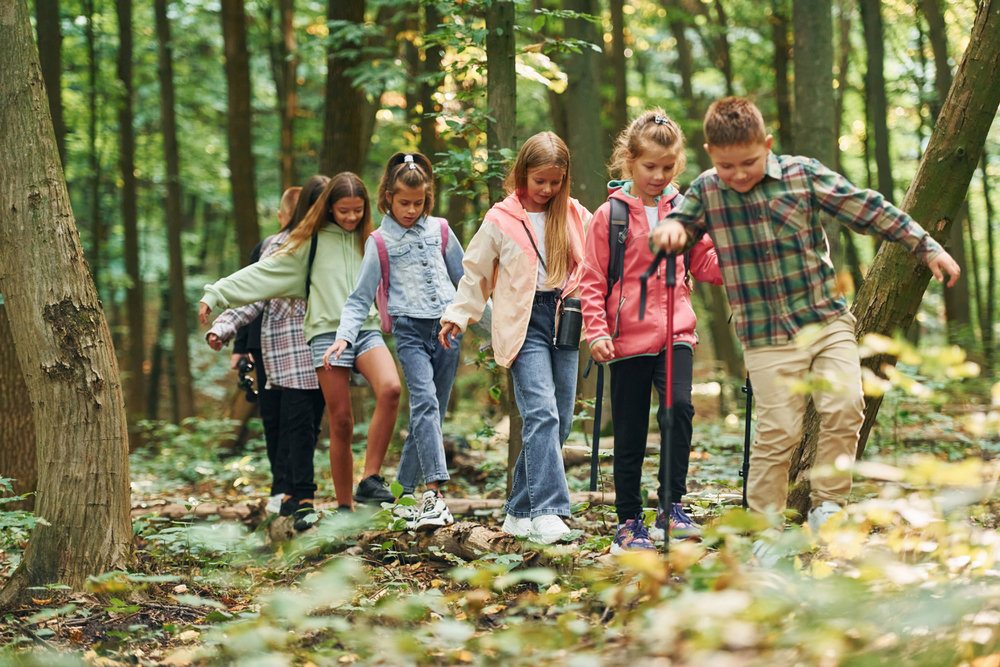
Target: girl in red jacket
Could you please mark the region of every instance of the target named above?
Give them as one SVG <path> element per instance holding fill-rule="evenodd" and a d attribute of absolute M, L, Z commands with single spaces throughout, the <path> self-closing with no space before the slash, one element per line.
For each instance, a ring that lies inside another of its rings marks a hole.
<path fill-rule="evenodd" d="M 688 271 L 698 280 L 720 285 L 722 281 L 715 249 L 706 235 L 690 253 L 686 263 L 678 258 L 672 341 L 666 341 L 666 289 L 663 279 L 650 281 L 645 318 L 639 321 L 640 276 L 654 259 L 646 236 L 683 199 L 673 185 L 675 177 L 683 172 L 686 164 L 684 138 L 679 126 L 657 107 L 636 118 L 618 137 L 609 170 L 627 180 L 609 182 L 609 200 L 595 212 L 588 232 L 581 284 L 581 300 L 586 334 L 594 361 L 610 364 L 612 416 L 614 432 L 614 479 L 619 527 L 610 551 L 615 555 L 630 549 L 654 549 L 653 539 L 662 540 L 667 526 L 675 536 L 692 536 L 699 531 L 680 503 L 685 492 L 694 412 L 691 400 L 692 366 L 696 319 L 691 304 Z M 663 438 L 665 414 L 665 345 L 674 345 L 673 386 L 674 415 L 671 442 L 671 476 L 668 489 L 658 489 L 660 499 L 654 528 L 648 533 L 643 523 L 640 484 L 648 431 L 651 388 L 655 386 L 661 399 L 657 419 Z M 612 200 L 624 201 L 629 215 L 621 277 L 609 287 L 608 275 L 610 248 L 608 227 Z"/>

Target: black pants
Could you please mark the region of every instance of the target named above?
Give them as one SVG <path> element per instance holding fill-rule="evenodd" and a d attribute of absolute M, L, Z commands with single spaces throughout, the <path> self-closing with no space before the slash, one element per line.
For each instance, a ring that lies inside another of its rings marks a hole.
<path fill-rule="evenodd" d="M 614 436 L 614 478 L 618 519 L 620 523 L 633 518 L 642 511 L 641 476 L 647 441 L 652 388 L 655 386 L 660 398 L 657 420 L 662 438 L 664 437 L 666 416 L 665 404 L 665 350 L 655 357 L 645 356 L 624 359 L 611 364 L 611 395 Z M 686 480 L 689 462 L 694 410 L 691 400 L 693 353 L 688 346 L 675 346 L 673 357 L 673 426 L 671 431 L 669 497 L 671 502 L 680 502 L 686 491 Z M 658 490 L 661 506 L 669 507 L 662 483 L 664 469 L 662 459 L 658 474 L 661 484 Z"/>
<path fill-rule="evenodd" d="M 261 364 L 256 366 L 258 373 L 258 403 L 264 428 L 269 461 L 271 465 L 273 481 L 270 495 L 286 494 L 296 498 L 313 498 L 317 488 L 314 479 L 313 459 L 325 406 L 321 389 L 306 390 L 283 387 L 275 387 L 269 390 L 261 389 L 266 383 L 265 372 Z M 254 350 L 255 359 L 259 358 Z"/>

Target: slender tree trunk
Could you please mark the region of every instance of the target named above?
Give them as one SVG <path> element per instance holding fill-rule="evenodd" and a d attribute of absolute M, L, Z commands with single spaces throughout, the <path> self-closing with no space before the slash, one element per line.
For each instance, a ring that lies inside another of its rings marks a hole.
<path fill-rule="evenodd" d="M 565 90 L 563 93 L 558 93 L 551 88 L 547 87 L 546 92 L 549 104 L 550 116 L 552 127 L 552 131 L 561 137 L 567 137 L 567 121 L 566 98 Z M 552 38 L 554 36 L 551 30 L 549 21 L 548 20 L 539 33 L 542 38 Z M 546 8 L 546 3 L 542 0 L 532 0 L 532 5 L 535 10 Z"/>
<path fill-rule="evenodd" d="M 996 256 L 994 232 L 994 221 L 995 217 L 993 204 L 990 195 L 989 184 L 987 172 L 988 160 L 987 151 L 984 149 L 980 164 L 983 191 L 986 215 L 986 237 L 987 253 L 986 266 L 987 274 L 985 302 L 985 309 L 981 312 L 980 325 L 985 364 L 988 375 L 992 376 L 995 368 L 995 354 L 994 331 L 997 277 L 996 276 Z"/>
<path fill-rule="evenodd" d="M 795 76 L 794 80 L 795 106 L 793 118 L 794 151 L 798 154 L 814 158 L 826 165 L 835 165 L 837 146 L 837 135 L 834 110 L 835 103 L 833 84 L 833 29 L 831 0 L 793 0 L 793 23 L 795 47 Z M 839 223 L 829 216 L 823 215 L 823 224 L 829 244 L 831 259 L 838 273 L 842 265 L 842 247 Z"/>
<path fill-rule="evenodd" d="M 951 68 L 948 59 L 948 53 L 947 34 L 945 20 L 938 0 L 919 0 L 919 7 L 928 21 L 928 34 L 935 60 L 935 98 L 931 106 L 932 117 L 936 119 L 941 111 L 943 103 L 951 86 L 952 80 Z"/>
<path fill-rule="evenodd" d="M 297 181 L 294 158 L 294 122 L 297 111 L 297 68 L 299 60 L 294 29 L 294 10 L 295 0 L 276 0 L 279 24 L 277 40 L 273 37 L 274 33 L 272 10 L 268 8 L 265 15 L 268 25 L 268 33 L 271 37 L 270 51 L 272 73 L 275 83 L 280 123 L 279 156 L 279 179 L 282 192 L 295 185 Z"/>
<path fill-rule="evenodd" d="M 176 368 L 177 398 L 177 417 L 178 421 L 194 415 L 193 385 L 189 357 L 188 333 L 189 311 L 184 288 L 184 265 L 181 242 L 182 216 L 182 196 L 179 175 L 179 159 L 175 113 L 175 104 L 170 27 L 167 10 L 169 0 L 154 0 L 157 33 L 159 44 L 159 75 L 161 91 L 161 121 L 166 169 L 166 221 L 169 257 L 170 315 L 173 338 L 173 358 Z"/>
<path fill-rule="evenodd" d="M 89 576 L 131 565 L 130 495 L 127 428 L 118 370 L 109 330 L 92 281 L 86 269 L 60 163 L 26 1 L 15 0 L 0 11 L 0 107 L 0 201 L 0 291 L 4 296 L 16 353 L 34 410 L 39 475 L 36 514 L 46 521 L 37 523 L 21 562 L 0 593 L 0 608 L 18 604 L 34 594 L 30 587 L 60 582 L 80 592 Z"/>
<path fill-rule="evenodd" d="M 38 476 L 34 421 L 28 391 L 14 347 L 14 342 L 4 304 L 0 302 L 0 444 L 0 478 L 13 479 L 13 495 L 22 495 L 36 492 Z M 33 495 L 24 500 L 3 505 L 3 509 L 32 511 L 35 500 Z M 0 497 L 7 495 L 0 491 Z"/>
<path fill-rule="evenodd" d="M 97 91 L 99 67 L 94 24 L 95 0 L 83 0 L 83 9 L 86 20 L 85 33 L 88 57 L 88 86 L 87 97 L 89 117 L 88 122 L 88 157 L 90 178 L 91 232 L 90 267 L 96 289 L 100 296 L 102 265 L 101 250 L 105 236 L 100 203 L 101 163 L 97 148 L 97 129 L 99 112 Z"/>
<path fill-rule="evenodd" d="M 328 70 L 325 94 L 325 113 L 323 147 L 320 159 L 320 173 L 332 175 L 345 170 L 363 174 L 364 154 L 362 143 L 363 115 L 367 105 L 367 99 L 363 91 L 354 85 L 351 77 L 345 73 L 360 62 L 360 56 L 345 57 L 337 52 L 341 49 L 360 51 L 361 44 L 346 43 L 342 44 L 330 44 L 327 63 Z M 348 21 L 359 24 L 364 22 L 365 0 L 329 0 L 327 18 L 331 21 Z"/>
<path fill-rule="evenodd" d="M 435 101 L 434 96 L 443 80 L 441 69 L 441 63 L 444 50 L 436 44 L 428 44 L 424 50 L 422 65 L 422 79 L 419 85 L 418 98 L 421 109 L 419 124 L 420 131 L 419 150 L 431 160 L 436 162 L 436 154 L 443 151 L 443 142 L 437 131 L 437 115 L 441 110 L 440 105 Z M 435 5 L 427 4 L 425 8 L 426 33 L 437 32 L 437 27 L 441 22 L 441 17 Z M 436 191 L 440 191 L 440 179 L 438 179 Z"/>
<path fill-rule="evenodd" d="M 793 151 L 793 130 L 791 97 L 788 79 L 788 69 L 791 47 L 789 37 L 790 25 L 785 2 L 781 0 L 772 0 L 772 14 L 770 19 L 772 31 L 772 40 L 774 52 L 773 59 L 773 66 L 775 73 L 775 100 L 777 109 L 778 137 L 781 152 L 789 153 Z"/>
<path fill-rule="evenodd" d="M 843 131 L 843 116 L 844 98 L 848 84 L 848 72 L 850 64 L 851 47 L 850 34 L 853 5 L 852 0 L 837 0 L 838 16 L 839 47 L 835 95 L 834 125 L 837 136 Z M 843 174 L 842 154 L 838 144 L 835 154 L 835 170 Z"/>
<path fill-rule="evenodd" d="M 869 121 L 872 125 L 875 144 L 875 157 L 878 180 L 878 190 L 889 202 L 894 202 L 894 184 L 891 167 L 888 126 L 887 128 L 887 103 L 883 67 L 884 57 L 883 33 L 880 0 L 861 0 L 860 5 L 865 37 L 867 56 L 867 68 L 865 80 L 866 100 L 869 111 Z"/>
<path fill-rule="evenodd" d="M 567 127 L 566 142 L 573 157 L 572 180 L 572 194 L 590 211 L 596 210 L 606 199 L 606 171 L 604 165 L 602 139 L 603 131 L 600 115 L 598 68 L 595 62 L 596 53 L 585 46 L 580 53 L 567 54 L 565 65 L 568 82 L 566 93 L 567 108 L 574 110 L 567 115 Z M 583 19 L 576 18 L 564 20 L 566 38 L 583 40 L 593 44 L 602 42 L 592 22 Z M 591 0 L 563 0 L 562 9 L 585 14 L 591 13 Z"/>
<path fill-rule="evenodd" d="M 133 51 L 132 30 L 132 0 L 115 0 L 119 27 L 119 45 L 117 73 L 122 92 L 118 111 L 119 133 L 119 162 L 122 182 L 121 193 L 121 210 L 123 229 L 123 246 L 125 267 L 130 283 L 126 290 L 127 319 L 129 327 L 129 343 L 128 347 L 126 404 L 131 415 L 140 415 L 145 405 L 145 313 L 144 288 L 140 269 L 138 228 L 137 189 L 134 158 L 136 145 L 134 132 L 132 66 Z"/>
<path fill-rule="evenodd" d="M 612 123 L 616 132 L 620 131 L 628 125 L 627 83 L 627 63 L 625 53 L 625 29 L 624 0 L 610 0 L 610 11 L 612 23 L 611 68 L 613 73 L 614 95 L 612 110 Z"/>
<path fill-rule="evenodd" d="M 730 47 L 728 40 L 729 20 L 721 0 L 714 0 L 713 4 L 716 12 L 715 20 L 717 32 L 714 39 L 716 54 L 716 66 L 723 75 L 726 85 L 726 93 L 728 97 L 735 94 L 733 83 L 733 74 Z M 706 13 L 708 13 L 707 6 L 702 5 Z"/>
<path fill-rule="evenodd" d="M 60 0 L 36 0 L 35 4 L 39 54 L 42 74 L 45 85 L 61 165 L 65 166 L 66 155 L 65 150 L 66 127 L 63 114 L 61 75 L 62 71 L 61 58 L 62 35 L 61 30 Z"/>
<path fill-rule="evenodd" d="M 221 16 L 224 41 L 228 98 L 227 116 L 228 160 L 233 207 L 241 265 L 245 264 L 260 240 L 260 235 L 256 201 L 256 187 L 254 159 L 252 147 L 251 91 L 249 61 L 246 39 L 246 17 L 243 0 L 221 0 Z"/>
<path fill-rule="evenodd" d="M 1000 40 L 993 38 L 1000 30 L 1000 0 L 985 0 L 979 5 L 970 41 L 914 179 L 901 205 L 940 242 L 947 237 L 981 156 L 984 143 L 1000 102 L 1000 78 L 995 77 L 995 65 L 1000 59 Z M 857 332 L 859 339 L 868 333 L 891 335 L 898 330 L 905 330 L 913 320 L 930 278 L 930 270 L 898 244 L 886 243 L 881 247 L 853 304 L 852 311 L 858 319 Z M 790 474 L 794 487 L 789 496 L 789 506 L 803 513 L 808 508 L 809 474 L 814 458 L 820 423 L 814 410 L 806 415 L 802 441 L 793 456 Z M 881 403 L 881 397 L 868 397 L 865 406 L 865 420 L 860 433 L 857 457 L 861 457 Z M 882 354 L 863 360 L 863 366 L 880 373 L 883 364 L 893 364 L 895 360 Z"/>

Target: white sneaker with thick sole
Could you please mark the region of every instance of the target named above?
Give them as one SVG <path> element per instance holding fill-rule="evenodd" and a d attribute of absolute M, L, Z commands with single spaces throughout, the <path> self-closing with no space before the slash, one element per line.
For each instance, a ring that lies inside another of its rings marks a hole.
<path fill-rule="evenodd" d="M 266 512 L 275 514 L 279 513 L 284 498 L 284 494 L 277 494 L 269 498 L 265 508 Z"/>
<path fill-rule="evenodd" d="M 782 536 L 782 531 L 775 528 L 769 528 L 763 532 L 759 538 L 752 545 L 752 554 L 758 565 L 767 568 L 774 568 L 782 558 L 789 554 L 778 543 Z"/>
<path fill-rule="evenodd" d="M 426 525 L 437 526 L 442 526 L 449 525 L 454 523 L 454 519 L 443 498 L 439 496 L 436 490 L 430 489 L 424 492 L 420 505 L 420 514 L 414 524 L 414 528 L 419 528 Z"/>
<path fill-rule="evenodd" d="M 531 520 L 530 537 L 531 540 L 542 544 L 550 544 L 559 541 L 566 534 L 571 531 L 561 518 L 555 515 L 542 515 Z"/>
<path fill-rule="evenodd" d="M 834 515 L 842 511 L 842 507 L 831 501 L 825 501 L 819 506 L 810 510 L 808 514 L 808 524 L 813 535 L 818 537 L 820 528 Z"/>
<path fill-rule="evenodd" d="M 416 520 L 419 518 L 422 505 L 412 493 L 400 495 L 400 500 L 405 499 L 413 500 L 413 504 L 408 504 L 404 505 L 398 504 L 392 508 L 392 514 L 395 519 L 402 519 L 406 521 L 406 527 L 410 529 L 415 527 Z"/>
<path fill-rule="evenodd" d="M 518 537 L 528 537 L 532 531 L 532 526 L 531 519 L 527 518 L 517 518 L 508 514 L 506 517 L 501 529 L 504 533 Z"/>

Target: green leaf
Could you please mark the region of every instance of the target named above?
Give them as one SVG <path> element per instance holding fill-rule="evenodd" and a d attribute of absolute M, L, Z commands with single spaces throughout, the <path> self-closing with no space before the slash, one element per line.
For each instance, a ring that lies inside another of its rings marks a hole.
<path fill-rule="evenodd" d="M 403 494 L 404 490 L 402 485 L 397 481 L 393 481 L 389 488 L 391 492 L 395 498 L 400 498 Z"/>

